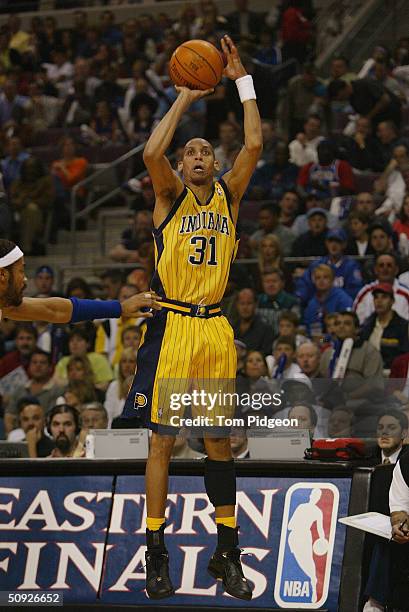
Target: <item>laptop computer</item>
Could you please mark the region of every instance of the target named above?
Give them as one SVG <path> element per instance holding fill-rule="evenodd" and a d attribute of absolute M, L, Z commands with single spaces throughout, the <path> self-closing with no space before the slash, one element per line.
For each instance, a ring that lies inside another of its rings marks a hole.
<path fill-rule="evenodd" d="M 0 443 L 0 459 L 23 458 L 29 458 L 28 450 L 28 446 L 26 442 L 16 442 L 1 440 Z"/>
<path fill-rule="evenodd" d="M 285 460 L 304 460 L 304 451 L 311 446 L 310 433 L 308 429 L 293 429 L 290 431 L 287 429 L 271 431 L 258 428 L 254 431 L 248 430 L 247 433 L 250 459 Z"/>
<path fill-rule="evenodd" d="M 94 434 L 94 457 L 97 459 L 116 458 L 121 459 L 146 459 L 148 455 L 149 446 L 148 442 L 149 438 L 147 429 L 116 429 L 112 430 L 106 429 L 90 429 L 89 434 Z"/>

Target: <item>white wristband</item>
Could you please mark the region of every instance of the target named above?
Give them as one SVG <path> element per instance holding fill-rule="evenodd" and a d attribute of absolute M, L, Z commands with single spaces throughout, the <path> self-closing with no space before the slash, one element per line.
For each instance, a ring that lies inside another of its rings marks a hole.
<path fill-rule="evenodd" d="M 253 79 L 251 75 L 246 75 L 235 80 L 238 91 L 240 97 L 240 101 L 243 103 L 246 101 L 256 99 L 256 94 L 253 83 Z"/>

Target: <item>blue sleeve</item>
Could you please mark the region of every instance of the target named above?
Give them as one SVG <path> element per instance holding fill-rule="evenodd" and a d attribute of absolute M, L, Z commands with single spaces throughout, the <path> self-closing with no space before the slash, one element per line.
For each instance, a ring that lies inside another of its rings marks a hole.
<path fill-rule="evenodd" d="M 73 323 L 90 320 L 99 319 L 118 318 L 121 316 L 122 310 L 120 302 L 116 300 L 107 300 L 103 301 L 101 300 L 79 299 L 74 297 L 69 299 L 71 300 L 73 307 L 72 315 L 70 323 Z"/>

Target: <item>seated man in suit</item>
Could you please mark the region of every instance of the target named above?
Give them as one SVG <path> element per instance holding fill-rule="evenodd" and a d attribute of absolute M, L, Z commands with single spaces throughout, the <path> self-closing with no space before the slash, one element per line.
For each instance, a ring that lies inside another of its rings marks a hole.
<path fill-rule="evenodd" d="M 406 449 L 403 445 L 403 441 L 408 434 L 408 420 L 406 414 L 397 409 L 389 408 L 382 413 L 378 418 L 376 434 L 377 440 L 377 452 L 376 456 L 381 464 L 395 464 Z"/>
<path fill-rule="evenodd" d="M 405 414 L 394 408 L 389 408 L 379 416 L 377 426 L 377 447 L 374 458 L 384 465 L 395 464 L 405 452 L 407 447 L 403 445 L 403 440 L 407 436 L 409 424 Z M 368 599 L 362 612 L 376 612 L 384 610 L 388 597 L 390 586 L 389 576 L 390 560 L 390 549 L 388 541 L 378 538 L 373 550 L 368 580 L 365 591 L 365 595 Z"/>

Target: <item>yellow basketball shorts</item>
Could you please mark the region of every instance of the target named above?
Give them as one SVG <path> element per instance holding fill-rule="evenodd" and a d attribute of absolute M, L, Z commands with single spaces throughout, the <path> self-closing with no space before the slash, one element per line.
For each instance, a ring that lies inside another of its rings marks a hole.
<path fill-rule="evenodd" d="M 225 390 L 234 392 L 234 383 L 236 376 L 237 359 L 233 331 L 227 319 L 221 315 L 208 318 L 184 315 L 164 308 L 144 324 L 144 331 L 138 352 L 136 373 L 125 403 L 122 418 L 139 417 L 144 426 L 158 432 L 158 426 L 171 427 L 182 426 L 174 416 L 182 416 L 185 411 L 189 416 L 201 415 L 206 416 L 225 415 L 230 418 L 234 413 L 234 405 L 225 405 L 223 399 Z M 211 409 L 207 398 L 197 405 L 186 400 L 182 408 L 175 408 L 175 397 L 179 398 L 186 393 L 191 393 L 196 390 L 196 400 L 200 401 L 198 395 L 202 389 L 206 393 L 213 393 L 214 404 Z M 217 400 L 214 394 L 222 391 Z M 221 425 L 219 420 L 212 423 Z"/>

